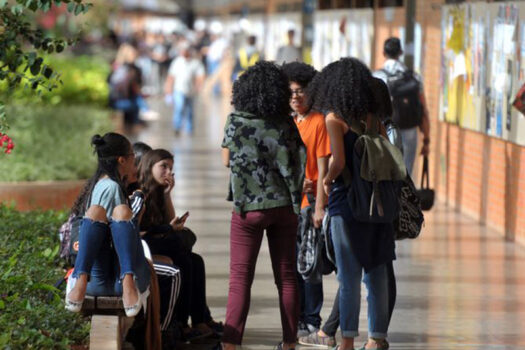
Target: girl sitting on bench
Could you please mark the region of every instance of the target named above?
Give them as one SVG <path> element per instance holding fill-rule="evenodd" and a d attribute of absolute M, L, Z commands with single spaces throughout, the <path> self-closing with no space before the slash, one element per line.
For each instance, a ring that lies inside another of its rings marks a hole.
<path fill-rule="evenodd" d="M 68 280 L 65 302 L 66 309 L 73 312 L 79 312 L 86 294 L 97 296 L 122 296 L 125 313 L 128 317 L 136 316 L 145 303 L 149 289 L 150 273 L 139 236 L 138 228 L 135 222 L 125 194 L 125 181 L 136 171 L 132 146 L 124 136 L 116 133 L 108 133 L 103 136 L 94 135 L 91 142 L 98 157 L 98 166 L 95 173 L 87 183 L 74 205 L 72 213 L 84 215 L 79 231 L 79 248 L 73 273 Z"/>

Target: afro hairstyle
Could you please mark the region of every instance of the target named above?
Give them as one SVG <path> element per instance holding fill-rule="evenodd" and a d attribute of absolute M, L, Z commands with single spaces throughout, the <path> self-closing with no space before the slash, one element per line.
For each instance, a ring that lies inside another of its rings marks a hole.
<path fill-rule="evenodd" d="M 371 81 L 370 88 L 371 88 L 376 106 L 376 113 L 378 117 L 382 120 L 386 119 L 391 117 L 393 113 L 393 109 L 392 104 L 390 93 L 387 84 L 383 80 L 379 78 L 373 77 Z"/>
<path fill-rule="evenodd" d="M 374 97 L 370 87 L 370 82 L 372 78 L 370 70 L 359 60 L 355 58 L 343 58 L 329 64 L 318 74 L 314 78 L 307 88 L 307 95 L 313 108 L 326 114 L 332 112 L 349 123 L 353 120 L 363 120 L 367 114 L 376 112 Z"/>
<path fill-rule="evenodd" d="M 301 87 L 306 88 L 313 79 L 317 73 L 317 72 L 312 66 L 305 63 L 299 62 L 293 62 L 289 63 L 282 64 L 282 68 L 287 77 L 290 82 L 294 82 L 300 85 Z"/>
<path fill-rule="evenodd" d="M 272 62 L 264 61 L 260 61 L 253 66 L 247 69 L 235 82 L 233 86 L 233 91 L 232 104 L 236 110 L 251 113 L 260 117 L 269 118 L 279 118 L 290 115 L 291 111 L 289 103 L 291 95 L 288 80 L 282 69 Z"/>

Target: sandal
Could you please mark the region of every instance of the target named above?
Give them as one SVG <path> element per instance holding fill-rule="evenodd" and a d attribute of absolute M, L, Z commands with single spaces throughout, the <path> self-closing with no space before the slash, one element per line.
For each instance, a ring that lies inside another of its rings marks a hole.
<path fill-rule="evenodd" d="M 376 341 L 377 345 L 377 347 L 373 348 L 369 348 L 367 349 L 366 346 L 368 342 L 368 341 L 364 343 L 364 345 L 360 348 L 358 350 L 388 350 L 389 348 L 389 343 L 385 340 L 387 339 L 382 339 L 380 342 Z"/>

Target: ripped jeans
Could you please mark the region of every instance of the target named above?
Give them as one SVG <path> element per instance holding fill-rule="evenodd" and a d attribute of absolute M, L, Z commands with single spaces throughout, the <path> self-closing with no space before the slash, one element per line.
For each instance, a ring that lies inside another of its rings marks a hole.
<path fill-rule="evenodd" d="M 101 296 L 117 296 L 122 295 L 122 280 L 126 274 L 133 274 L 137 287 L 142 294 L 150 284 L 150 274 L 148 264 L 144 254 L 137 227 L 133 221 L 123 221 L 111 220 L 107 223 L 95 221 L 88 218 L 82 218 L 79 234 L 79 249 L 74 268 L 73 277 L 77 278 L 81 274 L 86 274 L 90 276 L 86 291 L 86 295 Z"/>

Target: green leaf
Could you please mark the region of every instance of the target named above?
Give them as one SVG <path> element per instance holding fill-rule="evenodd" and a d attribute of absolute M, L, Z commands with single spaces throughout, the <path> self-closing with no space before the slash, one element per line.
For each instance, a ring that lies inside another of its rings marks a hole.
<path fill-rule="evenodd" d="M 54 71 L 50 68 L 46 66 L 45 66 L 43 70 L 42 69 L 42 74 L 48 79 L 50 78 L 53 72 Z"/>
<path fill-rule="evenodd" d="M 35 52 L 29 52 L 27 55 L 27 62 L 28 66 L 32 66 L 35 62 L 37 55 L 37 53 Z"/>
<path fill-rule="evenodd" d="M 9 0 L 0 0 L 0 8 L 4 8 L 7 4 L 7 1 Z"/>
<path fill-rule="evenodd" d="M 2 300 L 0 300 L 0 310 L 6 309 L 5 308 L 5 302 Z"/>
<path fill-rule="evenodd" d="M 34 77 L 40 73 L 41 65 L 43 61 L 44 60 L 40 57 L 36 58 L 33 65 L 32 64 L 30 70 Z"/>
<path fill-rule="evenodd" d="M 44 2 L 46 3 L 42 4 L 41 9 L 43 12 L 47 12 L 49 11 L 51 6 L 51 2 Z"/>
<path fill-rule="evenodd" d="M 67 8 L 68 12 L 73 12 L 76 6 L 77 5 L 73 2 L 69 2 L 71 3 L 68 3 Z"/>
<path fill-rule="evenodd" d="M 18 4 L 16 5 L 11 7 L 11 12 L 16 16 L 20 15 L 23 11 L 24 7 L 22 4 Z"/>
<path fill-rule="evenodd" d="M 43 253 L 43 254 L 45 257 L 49 257 L 51 253 L 51 249 L 50 248 L 46 248 Z"/>
<path fill-rule="evenodd" d="M 76 16 L 80 14 L 83 10 L 84 9 L 84 5 L 80 4 L 76 4 L 78 5 L 75 5 L 74 13 Z"/>

